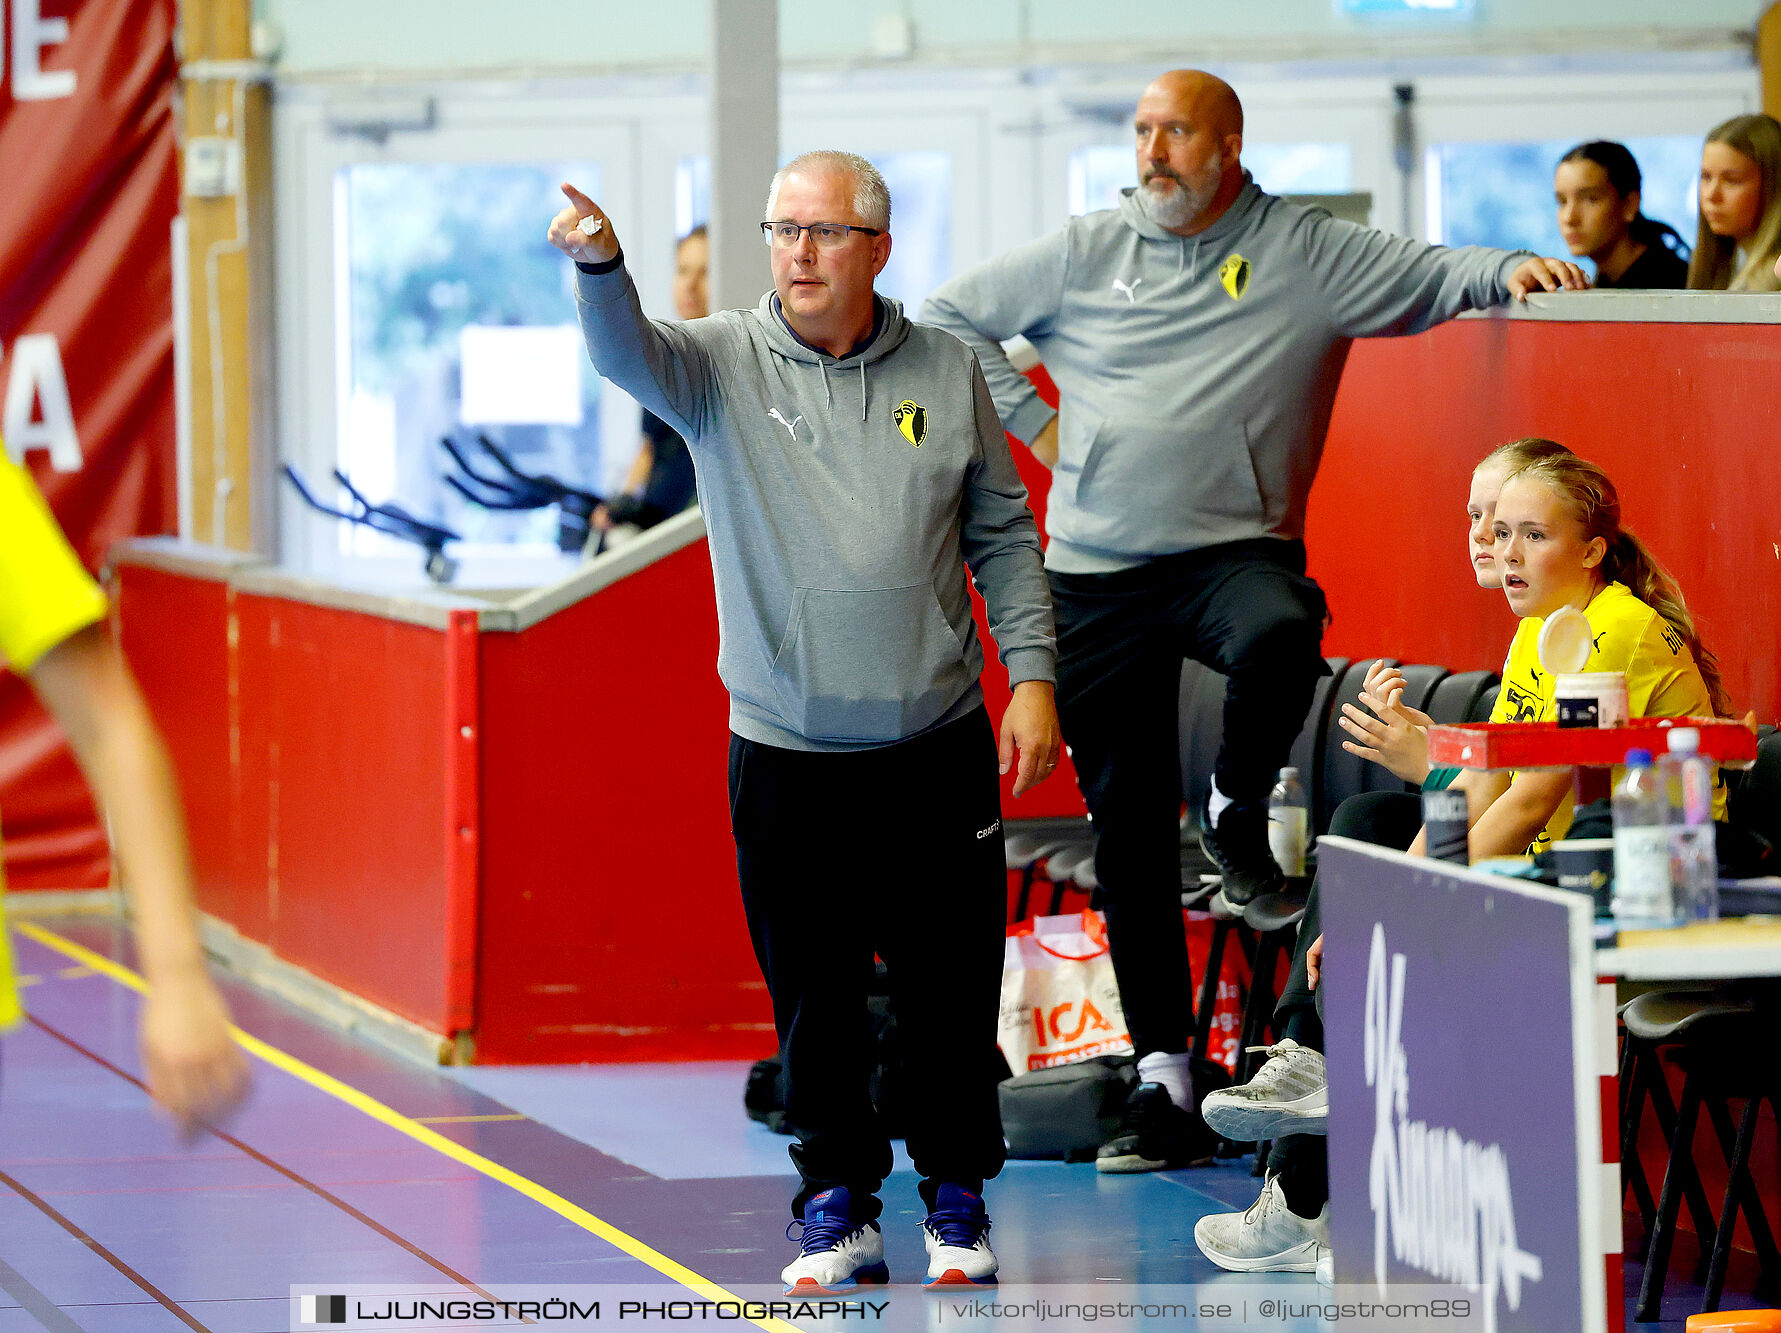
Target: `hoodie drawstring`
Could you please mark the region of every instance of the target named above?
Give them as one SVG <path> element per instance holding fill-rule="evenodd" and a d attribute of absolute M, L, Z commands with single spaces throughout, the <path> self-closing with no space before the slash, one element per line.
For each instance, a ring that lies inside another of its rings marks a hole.
<path fill-rule="evenodd" d="M 825 406 L 832 410 L 832 398 L 826 372 L 826 362 L 819 359 L 818 363 L 825 392 Z"/>
<path fill-rule="evenodd" d="M 864 423 L 867 419 L 867 379 L 865 362 L 862 360 L 859 365 L 861 380 L 861 393 L 862 401 L 861 422 Z"/>

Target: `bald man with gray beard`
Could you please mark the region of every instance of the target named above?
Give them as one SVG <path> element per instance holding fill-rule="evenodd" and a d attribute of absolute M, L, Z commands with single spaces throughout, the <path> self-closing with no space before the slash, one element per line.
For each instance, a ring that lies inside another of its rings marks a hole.
<path fill-rule="evenodd" d="M 1199 815 L 1203 847 L 1222 872 L 1221 896 L 1233 911 L 1285 884 L 1268 846 L 1266 800 L 1308 711 L 1318 676 L 1329 674 L 1320 648 L 1326 600 L 1306 571 L 1304 519 L 1345 357 L 1353 338 L 1416 333 L 1461 313 L 1543 290 L 1588 286 L 1576 265 L 1513 251 L 1439 248 L 1346 222 L 1265 193 L 1242 168 L 1243 108 L 1228 83 L 1198 70 L 1165 72 L 1142 92 L 1133 120 L 1139 184 L 1112 209 L 1089 214 L 956 278 L 932 294 L 922 315 L 975 349 L 1005 425 L 1052 469 L 1046 563 L 1058 624 L 1060 719 L 1099 838 L 1097 860 L 1114 965 L 1142 1077 L 1120 1129 L 1096 1159 L 1101 1172 L 1142 1172 L 1207 1161 L 1215 1139 L 1199 1119 L 1188 1063 L 1191 990 L 1180 898 L 1179 818 L 1183 799 L 1175 722 L 1182 660 L 1194 659 L 1228 676 L 1223 738 L 1208 806 Z M 1000 344 L 1020 334 L 1033 342 L 1061 395 L 1056 413 L 1010 364 Z"/>

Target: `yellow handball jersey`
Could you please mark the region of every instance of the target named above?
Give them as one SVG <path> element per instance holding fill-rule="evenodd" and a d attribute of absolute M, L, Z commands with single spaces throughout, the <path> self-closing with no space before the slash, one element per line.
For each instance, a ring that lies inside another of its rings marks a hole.
<path fill-rule="evenodd" d="M 1598 592 L 1584 610 L 1595 637 L 1585 672 L 1625 672 L 1627 680 L 1629 718 L 1713 715 L 1708 689 L 1682 636 L 1660 614 L 1619 583 L 1611 583 Z M 1540 665 L 1536 643 L 1544 618 L 1521 619 L 1504 668 L 1503 681 L 1491 718 L 1492 722 L 1553 721 L 1557 716 L 1555 677 Z M 1568 832 L 1573 814 L 1573 797 L 1570 792 L 1527 850 L 1536 855 Z M 1724 818 L 1726 794 L 1721 781 L 1715 795 L 1715 818 Z M 1616 766 L 1612 778 L 1617 784 L 1624 770 Z"/>
<path fill-rule="evenodd" d="M 26 472 L 10 460 L 0 442 L 0 664 L 27 674 L 50 649 L 107 614 L 104 593 L 84 568 L 57 525 L 43 497 Z M 0 916 L 0 1031 L 14 1025 L 21 1016 L 8 936 Z"/>

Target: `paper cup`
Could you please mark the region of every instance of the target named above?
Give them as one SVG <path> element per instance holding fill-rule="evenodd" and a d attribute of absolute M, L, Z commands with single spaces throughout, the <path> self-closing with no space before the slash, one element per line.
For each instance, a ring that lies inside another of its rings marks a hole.
<path fill-rule="evenodd" d="M 1588 839 L 1560 840 L 1552 844 L 1553 861 L 1560 888 L 1591 894 L 1598 915 L 1608 913 L 1613 875 L 1613 838 L 1596 838 Z"/>
<path fill-rule="evenodd" d="M 1623 725 L 1628 719 L 1628 690 L 1624 671 L 1559 674 L 1554 682 L 1559 727 L 1613 727 Z"/>

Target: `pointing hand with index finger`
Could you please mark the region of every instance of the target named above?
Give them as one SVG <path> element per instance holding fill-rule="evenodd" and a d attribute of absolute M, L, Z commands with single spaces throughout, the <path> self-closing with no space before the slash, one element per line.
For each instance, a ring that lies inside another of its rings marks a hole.
<path fill-rule="evenodd" d="M 599 263 L 609 261 L 619 253 L 619 247 L 609 219 L 591 199 L 571 185 L 564 183 L 560 188 L 571 204 L 553 218 L 546 237 L 550 243 L 578 261 L 586 263 Z"/>

